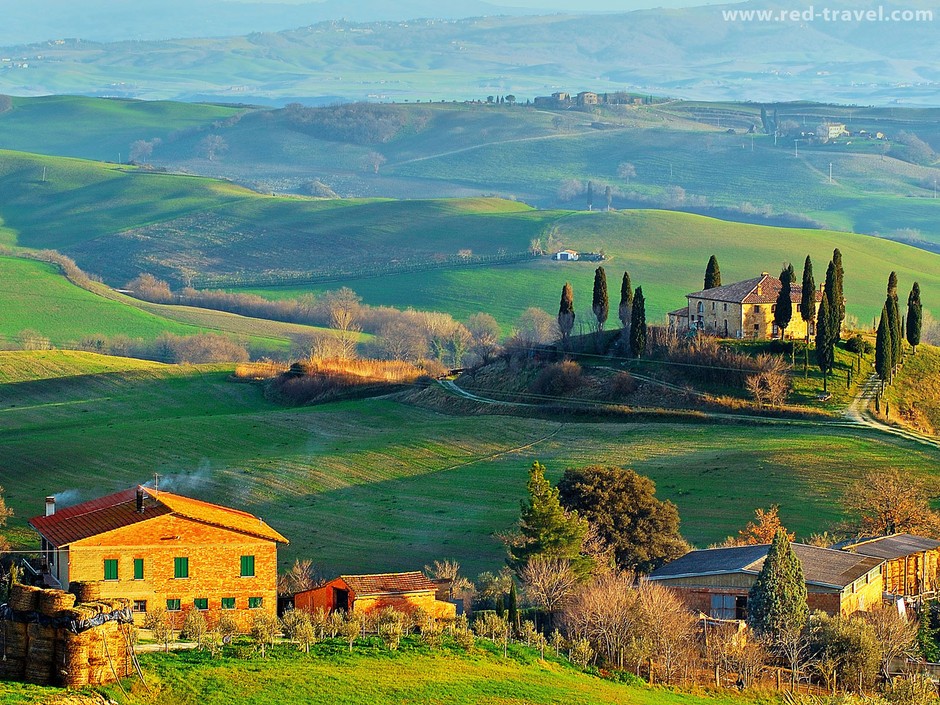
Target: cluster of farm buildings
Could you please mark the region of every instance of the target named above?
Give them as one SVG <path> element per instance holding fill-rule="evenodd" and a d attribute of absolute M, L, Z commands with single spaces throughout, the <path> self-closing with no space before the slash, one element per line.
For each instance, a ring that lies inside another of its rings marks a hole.
<path fill-rule="evenodd" d="M 45 586 L 66 589 L 73 583 L 98 582 L 102 598 L 122 598 L 132 605 L 135 619 L 141 622 L 148 611 L 158 607 L 173 612 L 192 610 L 227 610 L 246 628 L 256 610 L 278 611 L 277 548 L 288 540 L 260 519 L 245 512 L 146 487 L 137 487 L 57 511 L 53 498 L 47 499 L 46 513 L 29 521 L 42 539 L 40 574 Z M 940 541 L 909 535 L 894 535 L 848 541 L 826 548 L 794 543 L 792 547 L 802 563 L 811 608 L 843 615 L 924 598 L 937 592 Z M 745 619 L 748 595 L 767 555 L 769 545 L 748 545 L 692 551 L 643 578 L 672 588 L 694 612 L 720 619 Z M 432 581 L 419 572 L 363 575 L 342 575 L 318 587 L 290 596 L 296 609 L 366 612 L 391 606 L 410 613 L 418 608 L 441 619 L 453 618 L 464 606 L 449 599 L 446 581 Z"/>

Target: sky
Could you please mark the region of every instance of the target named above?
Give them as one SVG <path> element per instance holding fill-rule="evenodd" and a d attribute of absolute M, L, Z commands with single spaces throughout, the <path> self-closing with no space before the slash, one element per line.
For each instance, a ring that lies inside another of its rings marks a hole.
<path fill-rule="evenodd" d="M 622 12 L 659 7 L 667 8 L 690 7 L 706 5 L 731 4 L 741 0 L 580 0 L 576 2 L 569 0 L 489 0 L 491 4 L 509 7 L 516 7 L 530 9 L 544 9 L 551 12 L 566 12 L 579 13 L 587 11 L 594 12 Z M 322 0 L 228 0 L 232 2 L 256 2 L 282 4 L 304 4 L 315 3 Z M 441 4 L 445 6 L 450 3 L 446 0 L 442 0 Z"/>

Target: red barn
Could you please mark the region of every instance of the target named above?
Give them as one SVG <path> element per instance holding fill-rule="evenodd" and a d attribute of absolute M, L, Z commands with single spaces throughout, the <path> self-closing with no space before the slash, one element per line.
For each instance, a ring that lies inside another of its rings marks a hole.
<path fill-rule="evenodd" d="M 320 608 L 328 612 L 343 611 L 364 614 L 389 607 L 410 614 L 419 609 L 440 619 L 453 619 L 456 615 L 456 605 L 437 599 L 438 585 L 419 572 L 360 575 L 343 575 L 319 587 L 296 594 L 294 598 L 294 608 L 313 612 Z"/>

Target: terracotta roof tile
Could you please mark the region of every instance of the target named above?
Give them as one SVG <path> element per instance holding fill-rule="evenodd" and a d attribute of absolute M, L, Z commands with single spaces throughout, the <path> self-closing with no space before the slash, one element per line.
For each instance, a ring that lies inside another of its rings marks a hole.
<path fill-rule="evenodd" d="M 778 278 L 766 274 L 759 277 L 723 286 L 687 294 L 687 298 L 691 298 L 743 304 L 759 304 L 763 303 L 772 304 L 776 302 L 782 284 Z M 801 301 L 802 293 L 802 284 L 791 284 L 791 302 L 797 304 Z M 822 291 L 815 291 L 816 302 L 822 302 Z"/>
<path fill-rule="evenodd" d="M 363 575 L 344 575 L 339 577 L 358 595 L 368 595 L 425 591 L 436 591 L 437 585 L 420 572 L 416 571 L 413 572 Z"/>
<path fill-rule="evenodd" d="M 144 513 L 137 512 L 137 488 L 131 488 L 116 493 L 58 510 L 53 515 L 30 518 L 29 524 L 55 546 L 60 547 L 113 530 L 169 514 L 176 514 L 190 519 L 271 540 L 287 543 L 286 539 L 258 518 L 248 513 L 164 492 L 158 492 L 145 488 Z"/>

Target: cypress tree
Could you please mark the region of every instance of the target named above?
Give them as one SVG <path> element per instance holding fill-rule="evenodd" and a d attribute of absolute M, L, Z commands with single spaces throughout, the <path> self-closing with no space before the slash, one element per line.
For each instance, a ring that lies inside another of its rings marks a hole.
<path fill-rule="evenodd" d="M 791 267 L 783 269 L 780 276 L 781 286 L 776 302 L 774 312 L 774 321 L 780 332 L 780 336 L 781 340 L 785 340 L 786 334 L 786 330 L 792 318 L 791 286 L 793 273 Z"/>
<path fill-rule="evenodd" d="M 611 210 L 612 202 L 612 188 L 608 185 L 605 189 L 606 210 L 609 211 Z"/>
<path fill-rule="evenodd" d="M 747 623 L 758 633 L 775 639 L 803 628 L 808 618 L 807 591 L 802 567 L 799 559 L 793 551 L 785 531 L 779 528 L 772 542 L 760 572 L 749 593 Z"/>
<path fill-rule="evenodd" d="M 508 595 L 507 615 L 511 629 L 517 634 L 520 630 L 521 625 L 519 615 L 517 593 L 515 580 L 512 578 Z"/>
<path fill-rule="evenodd" d="M 823 374 L 824 380 L 824 390 L 827 390 L 827 380 L 829 371 L 832 366 L 833 342 L 830 333 L 830 327 L 832 324 L 832 318 L 829 309 L 829 299 L 824 295 L 820 306 L 816 330 L 816 346 L 815 350 L 817 363 Z"/>
<path fill-rule="evenodd" d="M 592 181 L 588 181 L 587 188 L 587 201 L 588 211 L 593 210 L 593 185 Z"/>
<path fill-rule="evenodd" d="M 912 347 L 913 352 L 916 354 L 916 348 L 921 340 L 922 318 L 922 307 L 920 297 L 920 290 L 919 283 L 915 282 L 909 295 L 906 323 L 906 336 L 907 340 Z"/>
<path fill-rule="evenodd" d="M 606 277 L 606 273 L 603 267 L 599 266 L 595 271 L 592 305 L 592 309 L 597 321 L 599 331 L 603 331 L 609 312 L 609 302 Z"/>
<path fill-rule="evenodd" d="M 721 286 L 721 276 L 718 262 L 715 255 L 712 254 L 707 264 L 704 282 L 704 289 L 708 290 L 714 288 Z"/>
<path fill-rule="evenodd" d="M 645 301 L 641 287 L 637 287 L 634 296 L 632 310 L 630 336 L 630 349 L 631 353 L 634 357 L 639 358 L 645 354 L 647 342 L 647 328 L 645 308 Z"/>
<path fill-rule="evenodd" d="M 892 339 L 892 367 L 896 367 L 900 364 L 902 355 L 903 339 L 898 295 L 897 292 L 898 282 L 896 273 L 892 271 L 889 276 L 887 291 L 889 304 L 889 317 L 888 321 L 891 329 Z"/>
<path fill-rule="evenodd" d="M 632 309 L 634 294 L 629 273 L 625 271 L 622 279 L 620 301 L 618 312 L 619 318 L 624 329 L 629 328 L 632 314 Z"/>
<path fill-rule="evenodd" d="M 812 262 L 810 256 L 807 256 L 804 263 L 802 282 L 801 300 L 799 309 L 801 318 L 806 325 L 807 335 L 807 345 L 810 338 L 810 325 L 816 318 L 816 308 L 815 285 Z"/>
<path fill-rule="evenodd" d="M 831 259 L 826 272 L 824 297 L 827 301 L 827 310 L 828 314 L 827 329 L 828 335 L 833 344 L 838 341 L 840 336 L 839 331 L 841 323 L 838 317 L 839 313 L 837 273 L 836 266 Z M 820 308 L 819 318 L 822 317 Z"/>
<path fill-rule="evenodd" d="M 841 252 L 837 247 L 833 252 L 833 262 L 835 270 L 835 284 L 833 317 L 837 324 L 834 330 L 835 342 L 839 342 L 841 335 L 842 325 L 845 319 L 844 278 L 844 271 Z"/>
<path fill-rule="evenodd" d="M 569 337 L 574 325 L 575 317 L 573 298 L 573 291 L 569 282 L 566 282 L 562 290 L 559 311 L 557 319 L 559 329 L 564 343 L 567 343 Z"/>
<path fill-rule="evenodd" d="M 891 369 L 891 355 L 892 351 L 888 320 L 887 305 L 883 308 L 876 335 L 875 356 L 875 370 L 883 384 L 888 382 Z"/>

